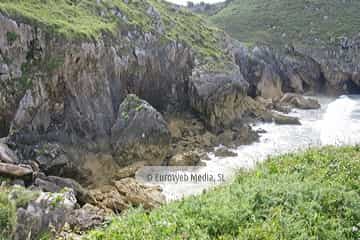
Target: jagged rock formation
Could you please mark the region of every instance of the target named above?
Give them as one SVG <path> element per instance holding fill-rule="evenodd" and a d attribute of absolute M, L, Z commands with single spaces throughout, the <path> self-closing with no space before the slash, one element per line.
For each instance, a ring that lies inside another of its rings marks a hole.
<path fill-rule="evenodd" d="M 274 104 L 278 106 L 283 106 L 285 105 L 286 107 L 302 109 L 306 110 L 311 109 L 318 109 L 322 106 L 317 102 L 319 101 L 312 99 L 307 99 L 301 95 L 292 93 L 289 93 L 285 94 Z"/>
<path fill-rule="evenodd" d="M 70 25 L 60 27 L 52 18 L 45 20 L 39 11 L 32 12 L 31 7 L 40 3 L 36 1 L 19 2 L 5 1 L 0 3 L 0 137 L 7 136 L 1 144 L 1 160 L 14 167 L 11 184 L 16 183 L 46 192 L 57 199 L 63 188 L 71 188 L 77 204 L 94 204 L 103 209 L 119 212 L 129 207 L 142 205 L 149 208 L 158 206 L 165 201 L 158 188 L 147 188 L 126 177 L 132 177 L 121 173 L 120 167 L 133 163 L 152 164 L 168 164 L 171 136 L 161 113 L 195 111 L 212 131 L 217 132 L 239 119 L 242 109 L 231 109 L 235 105 L 241 104 L 241 99 L 246 97 L 241 74 L 232 59 L 231 49 L 227 47 L 226 35 L 220 31 L 206 26 L 203 20 L 182 9 L 157 1 L 116 1 L 108 6 L 99 0 L 93 5 L 71 3 L 67 1 L 56 1 L 56 10 L 66 10 L 66 16 L 90 18 L 94 26 L 78 25 L 78 21 L 72 21 Z M 81 218 L 85 215 L 96 222 L 97 210 L 89 212 L 72 206 L 69 210 L 60 205 L 52 209 L 52 201 L 31 203 L 20 210 L 20 215 L 18 239 L 26 239 L 25 234 L 31 231 L 33 240 L 45 229 L 50 230 L 50 223 L 54 222 L 56 231 L 61 230 L 68 220 L 71 225 L 86 222 Z M 208 91 L 198 98 L 199 89 L 194 87 L 201 78 L 202 87 Z M 217 84 L 213 74 L 221 77 L 226 85 Z M 26 170 L 26 179 L 22 180 L 18 173 L 19 169 Z M 96 189 L 89 192 L 75 181 Z M 2 176 L 9 176 L 8 167 Z M 229 100 L 225 97 L 228 92 L 232 95 Z M 216 109 L 205 104 L 225 108 Z M 202 100 L 202 105 L 191 104 Z M 195 29 L 201 33 L 194 37 Z M 121 180 L 112 183 L 113 178 Z M 189 29 L 183 28 L 184 23 Z M 32 220 L 35 225 L 29 225 Z M 215 91 L 219 92 L 210 97 Z"/>
<path fill-rule="evenodd" d="M 39 239 L 43 234 L 48 232 L 52 228 L 54 232 L 60 230 L 64 225 L 68 219 L 68 215 L 76 206 L 76 199 L 72 190 L 68 190 L 61 193 L 37 193 L 40 195 L 35 200 L 31 201 L 22 207 L 18 208 L 17 213 L 17 220 L 13 238 L 14 240 L 31 239 Z"/>
<path fill-rule="evenodd" d="M 2 78 L 2 84 L 7 87 L 0 90 L 3 101 L 1 119 L 11 126 L 11 131 L 14 141 L 18 146 L 23 145 L 22 149 L 28 148 L 40 142 L 50 142 L 61 143 L 63 154 L 58 155 L 63 159 L 68 157 L 72 160 L 61 160 L 60 166 L 76 159 L 76 155 L 71 156 L 66 146 L 74 144 L 96 151 L 109 149 L 110 133 L 116 119 L 120 103 L 129 92 L 136 93 L 147 100 L 160 109 L 165 109 L 173 102 L 181 104 L 185 99 L 184 90 L 189 74 L 191 63 L 190 52 L 189 48 L 173 42 L 163 46 L 158 46 L 156 36 L 132 36 L 133 40 L 127 37 L 118 40 L 102 39 L 95 42 L 88 41 L 82 42 L 65 41 L 52 35 L 52 41 L 47 41 L 48 35 L 38 28 L 25 24 L 16 22 L 2 15 L 0 41 L 2 55 L 14 60 L 6 65 L 10 72 Z M 21 82 L 23 77 L 32 82 L 26 91 L 24 86 L 14 86 L 13 90 L 8 90 L 10 82 Z M 12 32 L 18 36 L 18 40 L 12 43 L 8 42 L 6 38 L 6 32 Z M 23 151 L 24 158 L 42 158 L 36 153 Z M 128 50 L 122 50 L 133 41 L 136 41 L 134 50 L 128 46 Z M 46 168 L 50 168 L 48 159 L 44 164 Z M 57 169 L 59 164 L 54 164 Z"/>
<path fill-rule="evenodd" d="M 309 93 L 319 93 L 322 89 L 323 85 L 322 78 L 321 66 L 311 58 L 294 51 L 289 51 L 285 54 L 280 54 L 268 47 L 256 47 L 251 50 L 245 47 L 241 47 L 237 49 L 235 54 L 237 63 L 240 67 L 240 69 L 244 76 L 249 82 L 249 95 L 254 96 L 260 96 L 266 98 L 274 98 L 282 96 L 284 92 Z"/>
<path fill-rule="evenodd" d="M 195 110 L 210 130 L 217 133 L 230 128 L 236 122 L 242 120 L 246 112 L 252 111 L 246 94 L 248 85 L 233 60 L 234 42 L 222 32 L 207 27 L 204 21 L 181 8 L 156 1 L 144 1 L 140 7 L 133 3 L 116 3 L 111 7 L 97 3 L 105 15 L 117 16 L 117 20 L 111 26 L 113 33 L 88 32 L 93 39 L 76 32 L 72 32 L 66 27 L 52 31 L 42 26 L 44 19 L 35 11 L 32 16 L 23 18 L 13 17 L 30 11 L 30 4 L 24 11 L 21 4 L 8 2 L 0 4 L 0 39 L 1 81 L 0 100 L 2 101 L 0 119 L 1 135 L 11 134 L 6 142 L 19 153 L 21 160 L 35 160 L 42 171 L 49 175 L 58 175 L 66 177 L 76 176 L 76 180 L 87 183 L 101 182 L 97 176 L 106 176 L 110 179 L 119 167 L 140 160 L 152 164 L 161 164 L 167 154 L 167 146 L 170 142 L 165 123 L 158 112 L 185 111 Z M 150 104 L 140 103 L 145 109 L 128 109 L 129 114 L 125 114 L 123 101 L 128 94 L 135 94 Z M 183 21 L 188 27 L 201 30 L 198 38 L 188 33 L 189 29 L 177 36 L 175 31 L 184 31 L 176 21 Z M 136 15 L 151 20 L 147 29 L 141 22 L 133 24 L 129 18 Z M 87 10 L 87 6 L 72 6 L 61 2 L 59 9 L 63 7 L 71 11 L 78 8 Z M 103 21 L 102 15 L 94 15 L 95 20 Z M 49 19 L 47 23 L 53 27 L 58 26 Z M 145 134 L 146 139 L 138 144 Z M 154 130 L 162 132 L 154 135 Z M 147 151 L 153 152 L 145 157 Z"/>
<path fill-rule="evenodd" d="M 0 143 L 0 162 L 9 163 L 15 163 L 15 164 L 19 162 L 17 155 L 5 144 Z"/>
<path fill-rule="evenodd" d="M 327 87 L 326 91 L 349 91 L 360 83 L 355 62 L 358 56 L 357 39 L 344 42 L 340 52 L 324 52 L 320 58 L 291 47 L 284 52 L 267 47 L 247 48 L 218 29 L 207 26 L 205 21 L 180 7 L 156 0 L 138 1 L 93 1 L 87 5 L 84 1 L 47 1 L 55 10 L 48 6 L 45 16 L 33 6 L 41 7 L 37 0 L 19 1 L 3 0 L 0 5 L 0 138 L 4 137 L 0 144 L 0 175 L 11 178 L 11 185 L 16 183 L 40 191 L 43 198 L 30 203 L 19 210 L 19 235 L 15 238 L 26 239 L 25 233 L 29 231 L 28 223 L 34 222 L 33 238 L 49 227 L 51 222 L 56 221 L 55 230 L 60 230 L 67 224 L 86 229 L 104 220 L 105 211 L 120 212 L 131 206 L 157 207 L 164 202 L 160 189 L 143 186 L 133 179 L 136 171 L 144 165 L 200 165 L 205 151 L 221 143 L 229 148 L 255 141 L 260 137 L 248 124 L 254 120 L 271 121 L 280 124 L 301 124 L 299 119 L 272 112 L 272 110 L 287 112 L 294 107 L 304 109 L 319 108 L 318 103 L 298 95 L 305 93 L 317 93 Z M 340 68 L 332 60 L 322 61 L 331 54 L 352 59 Z M 70 200 L 69 207 L 61 205 L 52 208 L 53 200 L 60 197 Z M 69 19 L 61 19 L 61 24 L 54 18 L 49 17 L 62 10 Z M 218 156 L 236 155 L 221 148 Z M 61 192 L 65 189 L 72 189 L 66 197 Z M 79 21 L 78 16 L 82 21 L 91 19 L 92 25 Z M 77 182 L 93 189 L 89 191 Z"/>
<path fill-rule="evenodd" d="M 160 113 L 156 111 L 153 107 L 146 102 L 138 98 L 134 95 L 128 95 L 119 108 L 117 120 L 111 130 L 111 140 L 114 151 L 114 160 L 120 165 L 125 166 L 135 162 L 144 161 L 148 164 L 155 165 L 163 165 L 163 162 L 169 151 L 171 139 L 170 133 L 168 129 L 167 124 Z"/>
<path fill-rule="evenodd" d="M 305 55 L 311 56 L 314 60 L 320 64 L 322 72 L 326 81 L 325 86 L 325 91 L 331 94 L 336 95 L 344 93 L 356 94 L 360 92 L 360 65 L 358 64 L 360 60 L 360 34 L 352 37 L 340 37 L 337 41 L 322 48 L 308 47 L 310 48 L 303 48 L 300 46 L 296 49 Z"/>
<path fill-rule="evenodd" d="M 146 209 L 150 209 L 155 207 L 159 207 L 161 204 L 165 203 L 165 198 L 161 193 L 161 189 L 158 187 L 151 187 L 145 186 L 137 182 L 132 178 L 125 178 L 118 181 L 116 181 L 111 185 L 102 186 L 101 188 L 92 190 L 91 193 L 94 197 L 100 207 L 114 212 L 119 213 L 127 209 L 131 206 L 135 207 L 142 206 Z"/>
<path fill-rule="evenodd" d="M 241 120 L 243 112 L 247 110 L 246 106 L 244 106 L 244 100 L 247 96 L 247 83 L 243 78 L 241 73 L 239 71 L 229 74 L 207 74 L 197 73 L 197 75 L 193 76 L 190 87 L 190 103 L 193 108 L 202 114 L 205 119 L 205 122 L 213 131 L 218 132 L 225 128 L 228 128 L 236 122 Z"/>
<path fill-rule="evenodd" d="M 276 82 L 269 81 L 266 86 L 278 89 L 278 73 L 277 69 L 282 68 L 281 72 L 285 73 L 283 87 L 288 91 L 292 89 L 299 92 L 305 91 L 320 87 L 323 94 L 340 95 L 346 93 L 360 93 L 359 75 L 360 69 L 359 58 L 360 41 L 358 11 L 360 5 L 358 1 L 323 0 L 313 1 L 300 0 L 290 2 L 286 0 L 273 1 L 255 0 L 232 0 L 223 5 L 221 10 L 209 17 L 212 22 L 225 30 L 232 36 L 252 48 L 251 59 L 258 65 L 259 59 L 266 62 L 266 66 L 263 70 L 265 74 Z M 271 52 L 260 47 L 255 46 L 272 46 Z M 273 61 L 277 58 L 276 63 L 270 64 L 269 60 Z M 299 78 L 304 81 L 301 85 Z"/>

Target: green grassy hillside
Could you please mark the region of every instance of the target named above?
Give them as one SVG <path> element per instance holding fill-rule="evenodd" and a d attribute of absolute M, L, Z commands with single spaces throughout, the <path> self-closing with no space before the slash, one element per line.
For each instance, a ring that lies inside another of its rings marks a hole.
<path fill-rule="evenodd" d="M 162 0 L 130 0 L 126 4 L 124 0 L 104 0 L 100 1 L 90 0 L 28 0 L 24 1 L 18 0 L 2 0 L 0 3 L 0 12 L 20 21 L 36 25 L 49 32 L 71 39 L 77 38 L 88 39 L 96 39 L 103 34 L 114 35 L 118 32 L 124 30 L 139 30 L 144 33 L 149 32 L 160 36 L 161 40 L 165 41 L 170 40 L 177 40 L 190 46 L 203 58 L 223 62 L 230 59 L 223 51 L 221 45 L 221 31 L 216 28 L 211 26 L 203 19 L 192 13 L 184 8 L 177 7 Z"/>
<path fill-rule="evenodd" d="M 91 232 L 85 239 L 96 240 L 126 239 L 139 240 L 145 238 L 151 240 L 174 239 L 248 239 L 277 240 L 281 239 L 296 240 L 320 239 L 327 240 L 351 239 L 357 240 L 360 236 L 360 147 L 345 147 L 341 148 L 327 147 L 326 148 L 308 150 L 304 153 L 290 154 L 270 159 L 265 163 L 259 166 L 253 171 L 240 173 L 235 182 L 230 185 L 218 188 L 200 196 L 189 198 L 163 207 L 148 213 L 141 210 L 133 211 L 122 217 L 117 218 L 106 228 Z"/>
<path fill-rule="evenodd" d="M 258 42 L 272 44 L 274 45 L 288 43 L 301 44 L 306 46 L 311 45 L 326 45 L 337 40 L 338 37 L 347 36 L 352 36 L 360 32 L 360 17 L 359 13 L 360 5 L 360 1 L 352 0 L 249 0 L 233 0 L 221 11 L 215 15 L 210 17 L 211 21 L 227 31 L 232 36 L 242 41 L 251 45 Z"/>

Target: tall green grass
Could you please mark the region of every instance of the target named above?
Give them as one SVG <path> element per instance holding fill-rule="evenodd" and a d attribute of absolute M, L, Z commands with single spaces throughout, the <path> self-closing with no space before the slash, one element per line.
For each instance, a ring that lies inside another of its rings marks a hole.
<path fill-rule="evenodd" d="M 270 159 L 265 163 L 258 166 L 253 171 L 240 173 L 232 184 L 212 190 L 205 194 L 169 204 L 149 213 L 140 209 L 131 211 L 122 217 L 115 218 L 108 227 L 90 232 L 85 238 L 90 240 L 131 239 L 151 239 L 155 240 L 168 239 L 248 239 L 277 240 L 281 239 L 296 240 L 333 240 L 346 239 L 359 240 L 360 233 L 360 147 L 327 147 L 322 149 L 311 149 L 302 153 L 290 154 Z"/>

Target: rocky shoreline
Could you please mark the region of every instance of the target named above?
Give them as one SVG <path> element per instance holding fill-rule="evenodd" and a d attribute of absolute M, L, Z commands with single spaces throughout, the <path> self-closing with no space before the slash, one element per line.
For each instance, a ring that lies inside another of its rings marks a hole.
<path fill-rule="evenodd" d="M 16 225 L 10 230 L 14 239 L 36 239 L 45 232 L 66 235 L 66 231 L 81 233 L 104 223 L 107 217 L 121 213 L 130 207 L 142 207 L 149 209 L 159 206 L 165 202 L 160 188 L 144 186 L 134 180 L 135 172 L 143 166 L 150 165 L 186 166 L 204 164 L 200 161 L 206 158 L 206 153 L 220 145 L 231 148 L 257 141 L 260 135 L 249 126 L 256 121 L 273 122 L 277 124 L 301 124 L 299 119 L 285 115 L 293 108 L 308 109 L 321 108 L 317 101 L 302 97 L 307 93 L 319 93 L 325 83 L 323 70 L 315 61 L 292 50 L 280 56 L 267 47 L 257 47 L 251 50 L 222 33 L 222 47 L 228 59 L 221 71 L 210 68 L 218 59 L 208 62 L 198 57 L 192 47 L 177 41 L 163 42 L 160 33 L 141 32 L 131 29 L 112 38 L 104 34 L 99 40 L 65 40 L 25 21 L 0 13 L 0 155 L 0 171 L 1 191 L 13 201 L 26 196 L 26 200 L 14 210 Z M 235 154 L 223 149 L 217 151 L 218 157 Z M 9 39 L 9 33 L 18 37 Z"/>
<path fill-rule="evenodd" d="M 165 203 L 165 198 L 158 187 L 149 187 L 136 182 L 134 173 L 142 167 L 153 164 L 149 161 L 137 161 L 125 167 L 118 166 L 112 177 L 105 183 L 89 184 L 86 189 L 73 179 L 49 175 L 41 170 L 39 161 L 21 162 L 14 151 L 10 149 L 6 143 L 8 139 L 2 139 L 4 143 L 0 144 L 0 176 L 6 177 L 2 183 L 3 191 L 9 191 L 10 196 L 17 191 L 22 195 L 36 193 L 37 197 L 28 200 L 24 206 L 16 208 L 17 221 L 14 239 L 24 239 L 30 231 L 35 238 L 45 231 L 51 231 L 60 238 L 80 237 L 83 232 L 102 225 L 108 218 L 115 214 L 119 214 L 130 207 L 142 207 L 146 209 L 151 209 Z M 155 126 L 155 133 L 163 132 L 168 139 L 165 143 L 161 141 L 156 143 L 147 141 L 142 143 L 133 135 L 136 144 L 120 149 L 131 149 L 132 153 L 127 152 L 123 154 L 132 156 L 136 159 L 145 159 L 145 155 L 151 159 L 158 159 L 162 156 L 163 161 L 152 165 L 185 166 L 194 166 L 204 164 L 200 161 L 207 158 L 207 152 L 211 151 L 220 144 L 226 146 L 216 150 L 215 155 L 221 157 L 233 156 L 234 153 L 226 149 L 258 141 L 259 133 L 253 131 L 249 126 L 236 126 L 217 134 L 210 131 L 202 121 L 192 114 L 173 114 L 166 116 L 166 122 L 157 111 L 145 102 L 130 94 L 123 102 L 122 107 L 131 105 L 130 109 L 137 109 L 132 104 L 139 106 L 136 113 L 129 113 L 125 118 L 130 122 L 135 120 L 140 121 L 133 126 L 140 127 L 142 122 L 146 122 L 146 126 L 151 125 L 151 120 L 154 113 L 157 120 L 156 125 L 161 123 L 165 130 L 160 132 Z M 320 107 L 315 100 L 308 99 L 296 94 L 285 94 L 281 99 L 274 101 L 267 99 L 259 98 L 255 103 L 262 107 L 254 121 L 273 121 L 278 124 L 301 124 L 298 119 L 271 111 L 285 109 L 287 113 L 292 108 L 312 109 Z M 146 129 L 141 129 L 141 139 L 146 133 Z M 124 131 L 127 125 L 118 128 Z M 142 109 L 149 114 L 141 114 Z M 129 129 L 130 133 L 134 134 L 135 130 Z M 126 143 L 131 143 L 131 138 L 128 138 Z M 50 156 L 55 152 L 45 152 Z M 159 140 L 158 136 L 153 138 Z"/>

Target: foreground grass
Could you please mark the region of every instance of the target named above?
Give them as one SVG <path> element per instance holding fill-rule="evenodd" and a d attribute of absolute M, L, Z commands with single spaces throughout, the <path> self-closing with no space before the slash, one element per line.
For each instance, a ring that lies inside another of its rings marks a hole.
<path fill-rule="evenodd" d="M 15 229 L 14 229 L 17 219 L 16 212 L 18 207 L 24 207 L 31 201 L 37 198 L 40 194 L 36 191 L 27 190 L 22 187 L 18 186 L 8 187 L 4 187 L 0 186 L 0 240 L 6 240 L 10 239 Z M 0 183 L 7 180 L 0 178 Z"/>
<path fill-rule="evenodd" d="M 260 239 L 268 240 L 289 239 L 322 239 L 327 240 L 352 239 L 356 240 L 360 238 L 360 147 L 327 147 L 322 149 L 311 149 L 303 153 L 286 155 L 270 159 L 265 163 L 257 167 L 254 171 L 240 173 L 236 180 L 230 185 L 218 188 L 200 196 L 193 197 L 167 205 L 148 213 L 142 210 L 134 210 L 123 216 L 115 219 L 107 228 L 93 231 L 84 239 L 93 240 L 130 239 Z"/>
<path fill-rule="evenodd" d="M 328 0 L 233 0 L 221 11 L 211 17 L 212 21 L 236 38 L 251 45 L 258 42 L 270 44 L 274 45 L 290 43 L 299 44 L 307 46 L 330 44 L 343 36 L 353 36 L 358 34 L 360 25 L 360 15 L 357 13 L 360 8 L 360 1 Z"/>

